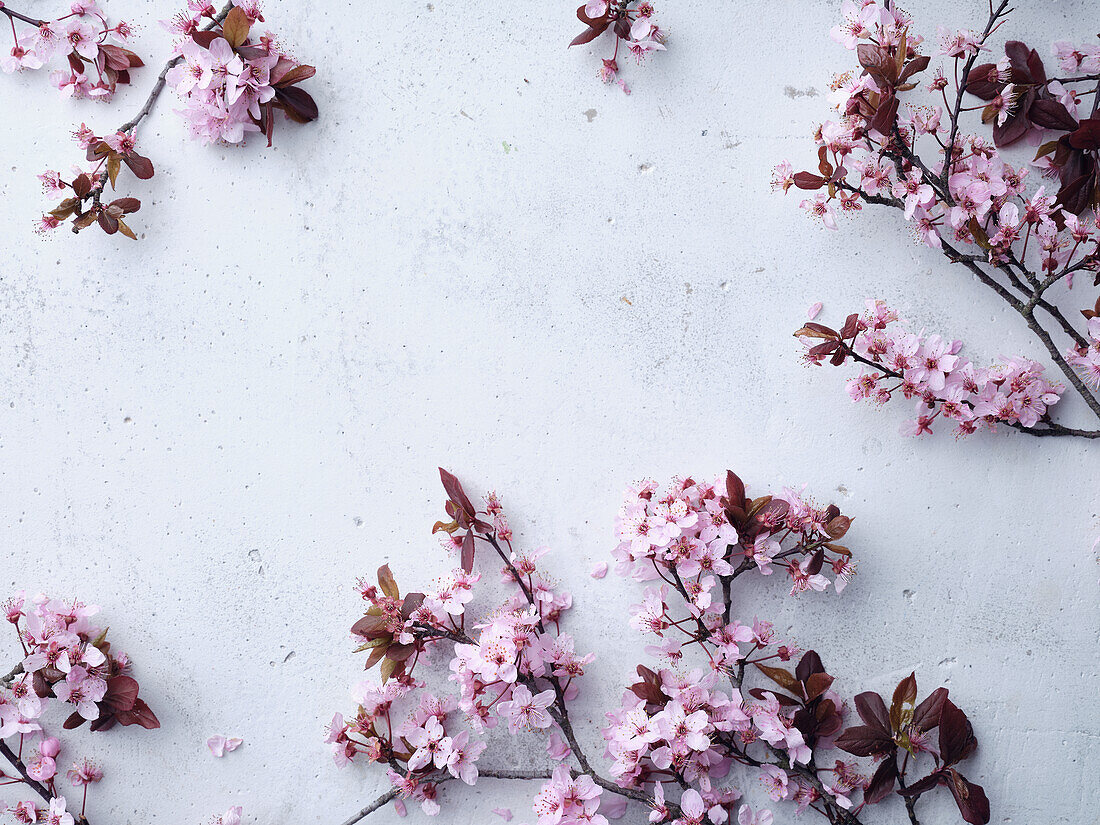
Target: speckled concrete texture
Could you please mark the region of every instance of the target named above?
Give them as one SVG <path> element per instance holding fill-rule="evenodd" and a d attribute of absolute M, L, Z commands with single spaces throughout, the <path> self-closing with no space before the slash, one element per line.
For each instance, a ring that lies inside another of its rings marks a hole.
<path fill-rule="evenodd" d="M 0 586 L 78 595 L 101 605 L 117 646 L 130 652 L 162 730 L 73 737 L 109 771 L 91 806 L 97 823 L 191 825 L 238 803 L 260 824 L 338 823 L 385 787 L 380 772 L 335 768 L 320 737 L 361 671 L 346 633 L 360 606 L 351 583 L 386 561 L 406 588 L 448 566 L 428 531 L 441 511 L 436 465 L 452 467 L 472 490 L 498 490 L 524 544 L 552 546 L 548 563 L 577 597 L 569 628 L 598 655 L 575 713 L 589 748 L 599 751 L 597 725 L 633 672 L 625 610 L 639 592 L 611 576 L 597 583 L 586 572 L 613 547 L 612 518 L 628 481 L 735 469 L 756 488 L 806 482 L 818 501 L 833 500 L 856 519 L 847 541 L 860 559 L 860 575 L 844 595 L 788 600 L 780 584 L 743 591 L 740 613 L 765 617 L 823 655 L 844 693 L 887 688 L 915 668 L 923 691 L 944 683 L 971 716 L 982 745 L 968 772 L 988 789 L 995 823 L 1077 824 L 1100 821 L 1096 651 L 1100 625 L 1093 540 L 1100 532 L 1096 445 L 1007 434 L 905 440 L 896 433 L 909 407 L 865 408 L 848 401 L 840 371 L 803 367 L 793 332 L 816 299 L 835 320 L 875 296 L 889 299 L 917 324 L 965 338 L 975 358 L 1040 351 L 1019 320 L 970 277 L 915 243 L 896 215 L 872 210 L 827 234 L 768 188 L 769 168 L 782 158 L 809 161 L 808 131 L 826 115 L 826 82 L 853 63 L 827 36 L 838 2 L 658 3 L 671 47 L 646 66 L 626 68 L 632 97 L 597 82 L 598 50 L 564 48 L 579 28 L 570 7 L 443 1 L 390 4 L 267 2 L 268 24 L 320 71 L 309 83 L 323 116 L 308 128 L 279 123 L 275 147 L 205 148 L 187 141 L 168 95 L 139 135 L 158 175 L 125 187 L 145 203 L 135 220 L 140 243 L 95 234 L 33 239 L 30 224 L 44 204 L 34 174 L 78 159 L 67 130 L 83 121 L 102 131 L 139 106 L 155 70 L 142 71 L 114 107 L 60 100 L 43 74 L 0 78 L 6 170 L 0 181 L 4 265 L 0 273 Z M 1090 0 L 1031 0 L 1005 29 L 1045 51 L 1051 40 L 1096 30 Z M 533 788 L 484 783 L 444 813 L 439 822 L 492 822 L 491 807 L 513 807 L 522 823 Z M 109 0 L 110 13 L 146 24 L 136 47 L 144 55 L 163 55 L 169 39 L 153 22 L 174 13 L 173 3 Z M 938 22 L 978 26 L 985 0 L 908 2 L 927 36 Z M 220 762 L 202 744 L 215 732 L 244 736 L 247 745 Z M 522 747 L 488 752 L 487 765 L 522 764 Z M 927 825 L 956 822 L 950 806 L 929 805 Z M 1085 423 L 1085 409 L 1067 399 L 1063 416 Z M 793 821 L 793 809 L 777 806 L 777 824 Z"/>

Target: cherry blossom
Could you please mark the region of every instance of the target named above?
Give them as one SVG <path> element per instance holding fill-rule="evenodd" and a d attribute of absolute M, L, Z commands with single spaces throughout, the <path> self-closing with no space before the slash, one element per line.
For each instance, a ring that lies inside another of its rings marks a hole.
<path fill-rule="evenodd" d="M 593 0 L 577 8 L 577 18 L 588 27 L 571 42 L 570 47 L 594 42 L 606 32 L 612 33 L 614 48 L 610 58 L 603 58 L 597 74 L 604 83 L 618 85 L 624 93 L 630 94 L 631 90 L 620 76 L 620 49 L 625 50 L 641 64 L 650 53 L 666 50 L 667 32 L 656 23 L 654 17 L 655 11 L 649 0 Z"/>
<path fill-rule="evenodd" d="M 888 712 L 876 694 L 858 694 L 853 703 L 863 725 L 851 724 L 850 704 L 839 695 L 818 654 L 778 636 L 772 623 L 744 613 L 746 589 L 782 568 L 792 581 L 791 596 L 846 588 L 856 568 L 842 542 L 852 523 L 837 507 L 818 505 L 799 488 L 752 496 L 733 472 L 713 483 L 680 477 L 663 489 L 648 479 L 629 486 L 616 519 L 614 557 L 617 574 L 640 584 L 644 598 L 630 610 L 629 625 L 661 643 L 643 646 L 644 656 L 619 703 L 603 715 L 603 764 L 582 745 L 569 712 L 593 655 L 579 653 L 565 625 L 572 600 L 546 571 L 547 548 L 517 549 L 495 493 L 478 509 L 452 474 L 440 471 L 447 497 L 446 518 L 434 527 L 449 537 L 442 550 L 458 555 L 460 568 L 436 581 L 435 595 L 401 591 L 389 566 L 380 567 L 375 582 L 360 580 L 355 587 L 368 608 L 351 630 L 381 678 L 355 687 L 355 715 L 335 715 L 325 737 L 340 767 L 355 762 L 384 764 L 392 787 L 360 816 L 393 802 L 400 814 L 411 799 L 431 816 L 453 801 L 445 785 L 455 779 L 541 780 L 531 806 L 539 825 L 603 823 L 634 805 L 644 806 L 652 823 L 772 825 L 772 813 L 744 805 L 734 764 L 754 773 L 773 801 L 789 800 L 795 812 L 813 807 L 838 822 L 859 825 L 863 808 L 883 801 L 903 780 L 927 793 L 957 775 L 969 795 L 958 805 L 967 822 L 984 825 L 989 817 L 983 790 L 958 774 L 955 765 L 970 752 L 961 733 L 972 730 L 941 689 L 917 704 L 915 676 L 903 681 Z M 485 767 L 494 729 L 551 756 L 554 770 Z M 478 598 L 495 583 L 505 594 L 492 593 L 489 610 L 449 612 L 437 595 L 462 580 Z M 428 691 L 422 663 L 443 659 L 453 688 L 446 696 Z M 951 762 L 936 762 L 927 777 L 913 780 L 919 758 L 935 752 L 929 734 L 938 727 Z M 956 353 L 935 341 L 926 380 L 939 368 L 954 373 Z M 855 763 L 834 756 L 836 751 L 881 760 L 870 781 Z M 487 562 L 502 565 L 499 583 L 474 571 Z M 893 324 L 897 314 L 876 303 L 869 317 Z"/>
<path fill-rule="evenodd" d="M 1100 47 L 1056 42 L 1052 51 L 1065 77 L 1051 78 L 1039 53 L 1019 40 L 1007 40 L 999 57 L 993 45 L 993 34 L 1002 31 L 1011 9 L 1007 0 L 990 3 L 988 24 L 976 31 L 938 26 L 938 48 L 926 49 L 916 23 L 893 3 L 846 0 L 831 38 L 854 52 L 861 71 L 839 76 L 827 97 L 837 111 L 814 130 L 817 170 L 796 172 L 787 160 L 776 165 L 772 185 L 786 193 L 792 186 L 808 193 L 798 205 L 829 229 L 838 229 L 840 218 L 870 205 L 894 207 L 911 225 L 915 239 L 966 269 L 1023 317 L 1067 382 L 1067 387 L 1045 380 L 1038 362 L 1022 357 L 978 376 L 979 390 L 951 382 L 968 371 L 951 362 L 970 364 L 944 342 L 922 338 L 919 354 L 904 352 L 903 341 L 892 335 L 889 360 L 904 359 L 908 366 L 866 372 L 848 385 L 852 398 L 882 402 L 897 390 L 918 402 L 918 414 L 901 429 L 908 434 L 927 434 L 939 415 L 955 419 L 962 435 L 997 421 L 1035 435 L 1100 438 L 1100 430 L 1065 427 L 1050 416 L 1049 407 L 1071 387 L 1100 420 L 1100 394 L 1088 354 L 1093 340 L 1058 303 L 1057 284 L 1068 293 L 1082 273 L 1092 273 L 1092 287 L 1100 286 L 1100 232 L 1093 217 L 1100 204 L 1100 121 L 1079 103 L 1094 90 Z M 877 358 L 847 351 L 848 334 L 812 343 L 813 361 L 839 363 L 850 357 L 883 363 Z M 1006 148 L 1029 142 L 1040 147 L 1030 164 L 1010 161 Z M 965 115 L 980 111 L 981 123 L 991 126 L 991 138 L 969 132 Z M 809 324 L 798 333 L 804 340 L 818 337 Z M 1073 341 L 1067 353 L 1061 338 Z"/>
<path fill-rule="evenodd" d="M 72 2 L 69 13 L 53 20 L 42 20 L 27 16 L 6 5 L 0 5 L 0 14 L 6 15 L 10 22 L 14 44 L 9 53 L 0 58 L 0 69 L 7 73 L 39 69 L 58 59 L 65 58 L 67 69 L 54 71 L 51 81 L 65 96 L 110 99 L 118 85 L 131 83 L 130 71 L 145 65 L 138 55 L 122 46 L 134 32 L 132 26 L 124 20 L 110 25 L 103 11 L 96 2 Z M 20 31 L 15 26 L 16 20 L 30 27 Z"/>
<path fill-rule="evenodd" d="M 238 1 L 225 15 L 215 15 L 208 5 L 194 10 L 189 17 L 179 18 L 166 26 L 183 36 L 176 48 L 181 61 L 167 72 L 167 82 L 181 98 L 184 107 L 179 111 L 192 135 L 204 143 L 240 143 L 251 132 L 263 133 L 270 147 L 274 128 L 274 109 L 280 109 L 293 121 L 307 122 L 317 118 L 317 107 L 311 96 L 296 85 L 314 75 L 314 68 L 300 63 L 278 47 L 271 32 L 259 36 L 251 30 L 260 17 L 257 10 Z M 210 26 L 201 26 L 207 17 L 212 21 Z"/>
<path fill-rule="evenodd" d="M 954 422 L 956 435 L 968 435 L 981 428 L 991 429 L 1003 424 L 1022 429 L 1032 428 L 1047 420 L 1049 408 L 1059 401 L 1065 386 L 1046 380 L 1041 364 L 1018 357 L 981 369 L 960 354 L 963 343 L 910 332 L 897 313 L 881 301 L 868 301 L 864 315 L 850 315 L 839 332 L 817 323 L 807 324 L 797 333 L 807 345 L 806 357 L 811 363 L 839 365 L 850 358 L 867 368 L 847 385 L 851 399 L 883 404 L 898 394 L 916 402 L 918 417 L 905 425 L 905 431 L 915 435 L 930 433 L 937 417 Z"/>
<path fill-rule="evenodd" d="M 0 785 L 25 787 L 40 797 L 45 809 L 23 799 L 6 810 L 22 823 L 88 824 L 84 811 L 88 788 L 103 779 L 103 771 L 87 758 L 74 762 L 66 774 L 73 787 L 82 789 L 79 815 L 72 813 L 58 788 L 65 746 L 59 738 L 45 731 L 52 710 L 60 712 L 58 724 L 69 730 L 90 722 L 91 731 L 106 731 L 117 724 L 152 729 L 160 727 L 156 715 L 139 696 L 139 685 L 130 673 L 130 659 L 111 648 L 106 629 L 92 623 L 99 608 L 76 601 L 52 599 L 42 594 L 30 597 L 20 591 L 3 604 L 3 614 L 18 636 L 20 655 L 14 668 L 0 678 L 0 756 L 10 764 L 9 773 L 0 772 Z"/>

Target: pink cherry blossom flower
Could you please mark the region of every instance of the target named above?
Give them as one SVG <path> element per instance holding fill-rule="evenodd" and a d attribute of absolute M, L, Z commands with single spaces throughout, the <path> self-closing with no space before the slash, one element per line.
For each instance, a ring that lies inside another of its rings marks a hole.
<path fill-rule="evenodd" d="M 699 792 L 693 788 L 689 788 L 681 796 L 679 804 L 682 815 L 673 821 L 673 825 L 702 825 L 706 811 L 706 807 Z"/>
<path fill-rule="evenodd" d="M 35 51 L 16 41 L 9 54 L 0 59 L 0 67 L 6 74 L 25 69 L 35 70 L 42 67 L 44 62 Z"/>
<path fill-rule="evenodd" d="M 65 680 L 56 684 L 54 690 L 56 697 L 61 701 L 74 705 L 78 713 L 86 720 L 96 720 L 100 714 L 96 703 L 102 699 L 106 692 L 107 686 L 104 680 L 96 676 L 91 676 L 83 667 L 72 667 Z"/>
<path fill-rule="evenodd" d="M 45 825 L 74 825 L 74 817 L 66 811 L 66 799 L 58 797 L 50 800 L 49 807 L 45 814 Z"/>
<path fill-rule="evenodd" d="M 67 773 L 68 778 L 73 787 L 83 787 L 101 781 L 104 775 L 102 770 L 96 765 L 87 759 L 74 764 Z"/>
<path fill-rule="evenodd" d="M 478 777 L 477 760 L 487 747 L 486 743 L 482 741 L 469 742 L 469 731 L 463 730 L 453 738 L 445 766 L 450 774 L 469 785 L 474 785 Z"/>
<path fill-rule="evenodd" d="M 835 214 L 832 209 L 825 194 L 820 192 L 810 199 L 805 199 L 799 203 L 801 208 L 807 211 L 812 215 L 821 219 L 825 227 L 832 230 L 837 230 L 837 225 L 835 219 Z"/>
<path fill-rule="evenodd" d="M 40 782 L 50 782 L 57 773 L 57 766 L 55 760 L 48 756 L 39 753 L 32 756 L 27 764 L 27 772 L 31 777 Z"/>
<path fill-rule="evenodd" d="M 522 729 L 543 729 L 550 726 L 551 718 L 546 711 L 555 701 L 554 691 L 546 690 L 535 695 L 524 685 L 518 685 L 513 688 L 510 701 L 498 703 L 497 707 L 499 716 L 508 722 L 510 732 L 514 734 Z"/>
<path fill-rule="evenodd" d="M 65 25 L 64 34 L 64 39 L 70 49 L 89 61 L 95 60 L 98 55 L 99 49 L 97 34 L 91 23 L 81 17 L 75 17 Z"/>

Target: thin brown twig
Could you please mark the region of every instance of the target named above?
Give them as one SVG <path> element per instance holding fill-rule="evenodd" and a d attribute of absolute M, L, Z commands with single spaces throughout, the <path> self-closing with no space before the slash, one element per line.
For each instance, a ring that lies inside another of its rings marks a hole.
<path fill-rule="evenodd" d="M 47 25 L 48 21 L 32 18 L 15 11 L 5 6 L 0 6 L 0 12 L 11 18 L 19 20 L 35 27 L 39 27 Z"/>

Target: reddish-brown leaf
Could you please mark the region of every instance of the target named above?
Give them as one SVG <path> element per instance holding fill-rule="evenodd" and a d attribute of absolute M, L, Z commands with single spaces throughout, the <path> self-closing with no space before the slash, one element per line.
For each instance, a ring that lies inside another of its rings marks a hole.
<path fill-rule="evenodd" d="M 876 692 L 868 691 L 859 694 L 855 697 L 854 702 L 857 712 L 862 720 L 868 725 L 876 728 L 888 737 L 891 732 L 889 714 L 883 699 Z"/>

